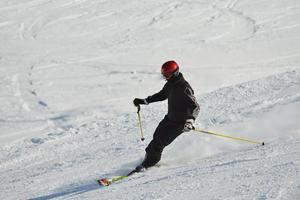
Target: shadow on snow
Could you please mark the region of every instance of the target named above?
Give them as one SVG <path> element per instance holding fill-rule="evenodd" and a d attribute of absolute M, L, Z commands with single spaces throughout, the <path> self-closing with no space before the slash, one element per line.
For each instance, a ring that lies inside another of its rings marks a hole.
<path fill-rule="evenodd" d="M 61 190 L 52 194 L 47 195 L 34 198 L 30 198 L 29 200 L 47 200 L 52 199 L 69 195 L 71 196 L 80 194 L 88 192 L 93 190 L 100 189 L 103 187 L 96 183 L 89 183 L 81 185 L 74 187 L 70 187 L 65 189 L 61 189 Z"/>

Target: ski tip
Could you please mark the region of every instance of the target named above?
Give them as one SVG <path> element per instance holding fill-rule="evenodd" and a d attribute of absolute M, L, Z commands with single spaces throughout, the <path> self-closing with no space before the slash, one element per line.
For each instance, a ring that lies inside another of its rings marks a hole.
<path fill-rule="evenodd" d="M 264 144 L 266 143 L 262 142 L 262 146 L 266 145 Z"/>
<path fill-rule="evenodd" d="M 98 183 L 102 186 L 108 186 L 109 184 L 109 180 L 107 179 L 102 179 L 98 180 Z"/>

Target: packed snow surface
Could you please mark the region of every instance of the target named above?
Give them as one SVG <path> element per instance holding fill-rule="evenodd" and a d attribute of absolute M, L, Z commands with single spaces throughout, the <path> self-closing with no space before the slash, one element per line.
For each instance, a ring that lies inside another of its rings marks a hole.
<path fill-rule="evenodd" d="M 296 200 L 300 197 L 300 0 L 194 0 L 188 1 L 154 0 L 62 0 L 58 1 L 44 0 L 0 0 L 0 199 L 163 199 L 177 200 L 186 199 L 257 199 L 262 200 L 273 199 Z M 160 77 L 160 65 L 167 60 L 177 60 L 181 71 L 192 86 L 201 108 L 201 112 L 195 124 L 199 128 L 236 137 L 242 137 L 265 142 L 265 146 L 218 137 L 195 132 L 184 133 L 165 149 L 161 162 L 157 166 L 108 187 L 100 187 L 95 180 L 100 178 L 124 175 L 140 163 L 144 155 L 144 149 L 151 140 L 154 130 L 167 111 L 166 102 L 154 103 L 141 108 L 142 123 L 146 140 L 141 142 L 136 110 L 131 101 L 136 97 L 144 98 L 159 91 L 166 82 Z"/>

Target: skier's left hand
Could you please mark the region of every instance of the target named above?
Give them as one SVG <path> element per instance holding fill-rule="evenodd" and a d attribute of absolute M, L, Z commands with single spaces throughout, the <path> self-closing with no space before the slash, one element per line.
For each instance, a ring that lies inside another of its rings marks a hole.
<path fill-rule="evenodd" d="M 187 119 L 184 125 L 184 129 L 183 130 L 184 132 L 188 132 L 194 129 L 193 122 L 194 124 L 194 120 L 192 119 Z"/>

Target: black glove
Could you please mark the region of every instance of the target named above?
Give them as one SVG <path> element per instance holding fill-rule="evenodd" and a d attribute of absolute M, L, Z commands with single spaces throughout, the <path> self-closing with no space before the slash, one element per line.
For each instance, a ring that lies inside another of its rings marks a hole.
<path fill-rule="evenodd" d="M 195 129 L 193 125 L 194 121 L 193 119 L 187 119 L 184 125 L 184 129 L 183 130 L 184 132 L 188 132 L 194 129 Z"/>
<path fill-rule="evenodd" d="M 147 103 L 146 99 L 135 98 L 133 101 L 133 104 L 136 106 L 138 106 L 142 104 L 146 104 L 147 106 L 148 102 Z"/>

